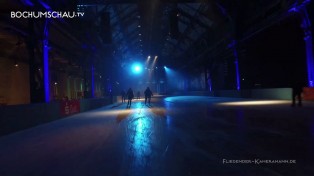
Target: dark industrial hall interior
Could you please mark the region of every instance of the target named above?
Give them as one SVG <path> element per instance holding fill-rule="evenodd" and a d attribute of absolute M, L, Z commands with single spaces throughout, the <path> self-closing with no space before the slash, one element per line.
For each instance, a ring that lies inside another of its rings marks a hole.
<path fill-rule="evenodd" d="M 51 176 L 85 175 L 176 176 L 189 175 L 216 176 L 224 175 L 239 176 L 263 175 L 276 176 L 297 175 L 303 176 L 314 175 L 314 61 L 313 28 L 314 18 L 314 2 L 309 0 L 81 0 L 0 0 L 0 176 L 46 175 Z"/>

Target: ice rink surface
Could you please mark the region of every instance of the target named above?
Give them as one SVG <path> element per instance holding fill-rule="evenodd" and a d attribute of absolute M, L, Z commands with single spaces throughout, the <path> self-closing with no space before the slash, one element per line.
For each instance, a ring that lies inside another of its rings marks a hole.
<path fill-rule="evenodd" d="M 126 104 L 119 103 L 75 115 L 56 121 L 5 136 L 0 137 L 0 176 L 103 176 L 107 175 L 112 176 L 118 175 L 125 176 L 173 176 L 196 175 L 237 175 L 241 176 L 252 175 L 270 176 L 293 175 L 314 175 L 314 102 L 305 102 L 303 107 L 290 107 L 290 101 L 258 100 L 196 96 L 186 96 L 166 97 L 161 96 L 152 98 L 152 105 L 145 105 L 142 100 L 134 100 L 130 109 L 126 109 Z"/>

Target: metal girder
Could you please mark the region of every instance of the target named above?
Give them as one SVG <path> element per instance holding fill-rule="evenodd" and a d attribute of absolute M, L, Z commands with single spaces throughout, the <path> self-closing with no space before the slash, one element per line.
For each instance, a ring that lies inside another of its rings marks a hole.
<path fill-rule="evenodd" d="M 182 47 L 178 44 L 173 43 L 168 41 L 167 43 L 171 44 L 174 48 L 177 48 L 182 51 L 186 51 L 182 48 L 180 48 Z"/>
<path fill-rule="evenodd" d="M 183 6 L 185 6 L 190 9 L 194 11 L 197 11 L 197 13 L 207 18 L 209 17 L 204 13 L 197 10 L 193 8 L 189 5 L 187 4 L 183 4 Z"/>
<path fill-rule="evenodd" d="M 80 4 L 88 5 L 101 4 L 118 4 L 133 3 L 137 3 L 140 1 L 136 0 L 81 0 Z M 160 2 L 165 3 L 196 3 L 197 1 L 193 0 L 160 0 Z M 202 1 L 200 0 L 199 0 L 200 3 Z"/>
<path fill-rule="evenodd" d="M 189 24 L 186 24 L 187 26 L 184 31 L 180 38 L 179 39 L 175 47 L 175 51 L 172 53 L 175 53 L 176 49 L 179 48 L 180 48 L 180 42 L 181 42 L 185 39 L 183 38 L 187 38 L 188 36 L 187 34 L 190 29 L 191 31 L 192 26 L 193 28 L 193 23 L 195 23 L 191 20 L 189 22 Z M 193 16 L 185 12 L 181 10 L 181 12 L 184 12 L 183 15 L 185 15 L 190 19 L 195 19 Z M 195 11 L 199 11 L 197 10 L 199 9 L 195 10 Z M 206 26 L 206 28 L 210 28 L 208 27 Z M 196 23 L 198 24 L 198 22 L 197 21 Z M 180 14 L 180 9 L 179 12 Z M 203 24 L 199 24 L 200 25 L 201 25 Z M 193 39 L 192 41 L 194 41 Z M 202 22 L 199 22 L 200 23 Z"/>
<path fill-rule="evenodd" d="M 130 40 L 130 36 L 137 31 L 136 28 L 131 32 L 127 32 L 125 29 L 127 25 L 123 22 L 127 19 L 133 15 L 131 14 L 136 14 L 137 10 L 135 9 L 130 12 L 126 14 L 122 14 L 123 12 L 123 10 L 118 9 L 113 6 L 113 8 L 112 6 L 113 11 L 117 13 L 116 16 L 116 23 L 114 23 L 113 27 L 115 26 L 119 26 L 118 31 L 119 29 L 119 33 L 124 37 L 119 38 L 118 40 L 114 40 L 114 42 L 122 46 L 123 47 L 127 47 L 127 44 L 125 44 L 129 42 L 125 42 L 126 40 Z M 129 5 L 127 9 L 129 9 L 129 7 L 133 7 Z M 124 15 L 123 17 L 121 16 Z M 123 52 L 124 54 L 124 51 Z"/>
<path fill-rule="evenodd" d="M 122 9 L 116 10 L 115 11 L 117 12 L 114 17 L 111 18 L 112 21 L 115 21 L 116 20 L 116 23 L 112 23 L 114 24 L 111 26 L 115 26 L 117 23 L 121 23 L 121 21 L 123 21 L 131 16 L 128 15 L 131 14 L 137 11 L 136 9 L 135 9 L 130 12 L 126 14 L 123 14 L 125 11 L 132 7 L 135 7 L 131 5 L 130 5 L 125 8 L 121 10 Z M 121 16 L 124 16 L 122 19 Z M 117 21 L 116 19 L 117 17 L 118 19 Z M 113 9 L 115 9 L 114 7 Z"/>
<path fill-rule="evenodd" d="M 199 20 L 193 17 L 193 16 L 186 12 L 180 9 L 179 8 L 179 13 L 191 19 L 191 21 L 192 21 L 202 27 L 206 29 L 211 27 L 212 26 L 208 26 L 207 24 L 205 24 Z"/>

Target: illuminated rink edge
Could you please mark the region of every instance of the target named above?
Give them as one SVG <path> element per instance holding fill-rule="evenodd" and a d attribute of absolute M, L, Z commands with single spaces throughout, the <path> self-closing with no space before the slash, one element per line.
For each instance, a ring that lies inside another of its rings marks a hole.
<path fill-rule="evenodd" d="M 216 105 L 223 106 L 257 106 L 276 105 L 287 105 L 291 104 L 291 101 L 289 100 L 250 100 L 238 98 L 220 97 L 199 96 L 198 96 L 176 96 L 172 97 L 169 97 L 165 98 L 165 101 L 172 102 L 186 102 L 205 103 L 212 103 Z"/>
<path fill-rule="evenodd" d="M 267 105 L 284 105 L 291 104 L 291 101 L 285 100 L 256 100 L 254 101 L 245 101 L 235 102 L 231 102 L 217 103 L 217 105 L 228 106 L 250 106 Z"/>
<path fill-rule="evenodd" d="M 174 103 L 176 102 L 181 103 L 179 102 L 194 103 L 202 103 L 200 104 L 208 103 L 212 103 L 219 106 L 257 106 L 278 105 L 290 105 L 292 101 L 286 100 L 247 100 L 243 101 L 243 99 L 235 98 L 212 97 L 202 96 L 175 96 L 173 97 L 169 97 L 165 98 L 165 101 Z M 142 97 L 140 100 L 135 100 L 133 106 L 132 104 L 131 109 L 125 109 L 126 104 L 121 105 L 116 109 L 103 109 L 106 111 L 102 111 L 90 112 L 96 117 L 107 117 L 109 116 L 114 117 L 118 115 L 129 115 L 133 113 L 140 113 L 142 108 L 146 109 L 147 107 L 143 105 L 144 104 L 139 102 L 144 100 L 143 99 Z M 150 109 L 156 112 L 157 111 L 163 111 L 166 109 L 159 107 L 151 107 Z M 161 97 L 164 95 L 158 95 Z"/>

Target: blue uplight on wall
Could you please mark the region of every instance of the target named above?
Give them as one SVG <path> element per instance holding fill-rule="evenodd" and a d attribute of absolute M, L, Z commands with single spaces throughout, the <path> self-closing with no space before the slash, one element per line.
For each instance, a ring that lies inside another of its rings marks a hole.
<path fill-rule="evenodd" d="M 142 71 L 142 65 L 138 63 L 134 63 L 132 66 L 132 72 L 135 74 L 140 74 Z"/>

